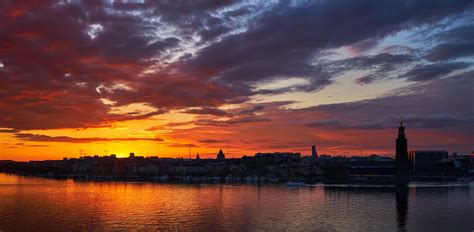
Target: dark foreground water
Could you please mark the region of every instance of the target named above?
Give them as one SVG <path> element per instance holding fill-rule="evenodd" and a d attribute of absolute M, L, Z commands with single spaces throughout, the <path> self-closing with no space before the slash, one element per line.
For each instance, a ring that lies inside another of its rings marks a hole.
<path fill-rule="evenodd" d="M 284 186 L 228 185 L 190 185 L 143 183 L 103 182 L 80 182 L 69 180 L 55 180 L 0 174 L 0 231 L 81 231 L 140 230 L 231 231 L 395 231 L 399 230 L 416 231 L 474 231 L 474 183 L 432 184 L 411 184 L 409 188 L 372 187 L 322 186 L 292 188 Z"/>

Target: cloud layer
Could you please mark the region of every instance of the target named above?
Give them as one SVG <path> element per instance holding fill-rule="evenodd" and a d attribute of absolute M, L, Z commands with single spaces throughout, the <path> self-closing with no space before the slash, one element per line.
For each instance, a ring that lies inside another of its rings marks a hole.
<path fill-rule="evenodd" d="M 148 1 L 134 3 L 74 1 L 45 1 L 33 2 L 3 1 L 0 7 L 0 134 L 14 134 L 16 139 L 24 141 L 81 143 L 144 140 L 132 137 L 127 138 L 51 136 L 31 133 L 27 130 L 43 130 L 108 127 L 114 123 L 148 119 L 177 112 L 193 116 L 192 120 L 149 126 L 149 131 L 175 138 L 189 139 L 185 142 L 170 142 L 170 147 L 181 147 L 186 145 L 227 143 L 236 150 L 262 148 L 258 141 L 269 140 L 268 147 L 293 149 L 316 141 L 329 150 L 362 146 L 363 140 L 337 138 L 334 133 L 365 131 L 369 137 L 393 127 L 399 117 L 403 117 L 408 125 L 424 134 L 429 133 L 435 137 L 446 133 L 460 139 L 454 142 L 445 142 L 448 147 L 467 151 L 473 147 L 473 87 L 474 29 L 472 24 L 474 5 L 470 0 L 440 1 L 341 1 L 245 2 L 204 0 L 187 2 L 175 1 L 156 2 Z M 400 86 L 362 101 L 347 99 L 335 104 L 325 104 L 324 99 L 305 98 L 311 107 L 296 109 L 288 105 L 299 101 L 291 96 L 306 96 L 332 88 L 354 94 L 360 91 L 376 92 L 377 88 L 393 82 Z M 260 87 L 278 82 L 286 83 L 274 88 Z M 186 134 L 194 131 L 202 133 L 199 138 Z M 373 150 L 384 150 L 384 146 L 374 145 Z M 295 85 L 291 79 L 305 80 Z M 139 104 L 141 110 L 131 110 Z M 355 82 L 356 87 L 345 87 Z M 428 140 L 419 143 L 429 145 Z"/>

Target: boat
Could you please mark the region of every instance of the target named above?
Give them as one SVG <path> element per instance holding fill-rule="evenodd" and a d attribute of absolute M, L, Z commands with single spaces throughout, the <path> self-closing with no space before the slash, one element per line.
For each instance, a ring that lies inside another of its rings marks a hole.
<path fill-rule="evenodd" d="M 212 178 L 212 182 L 214 183 L 218 183 L 221 182 L 221 178 L 216 176 Z"/>
<path fill-rule="evenodd" d="M 278 183 L 279 181 L 279 179 L 277 178 L 269 178 L 269 182 L 272 183 Z"/>

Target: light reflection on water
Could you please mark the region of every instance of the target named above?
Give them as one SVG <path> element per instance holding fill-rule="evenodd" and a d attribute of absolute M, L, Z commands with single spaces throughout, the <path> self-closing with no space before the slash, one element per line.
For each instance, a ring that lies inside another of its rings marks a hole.
<path fill-rule="evenodd" d="M 5 231 L 45 230 L 52 231 L 87 230 L 177 230 L 210 231 L 223 230 L 246 231 L 315 231 L 395 231 L 399 230 L 416 231 L 472 231 L 474 227 L 474 184 L 460 184 L 437 187 L 432 185 L 414 184 L 408 188 L 378 187 L 318 186 L 297 188 L 267 185 L 261 187 L 254 185 L 197 185 L 109 182 L 80 182 L 69 180 L 53 180 L 0 174 L 0 230 Z"/>

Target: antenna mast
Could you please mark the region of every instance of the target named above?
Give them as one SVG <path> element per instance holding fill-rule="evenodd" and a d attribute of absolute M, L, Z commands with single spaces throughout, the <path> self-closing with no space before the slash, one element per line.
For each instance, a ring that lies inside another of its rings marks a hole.
<path fill-rule="evenodd" d="M 83 157 L 83 153 L 85 150 L 81 148 L 79 151 L 80 151 L 80 157 Z"/>
<path fill-rule="evenodd" d="M 189 144 L 188 147 L 189 149 L 188 158 L 191 159 L 191 144 Z"/>

